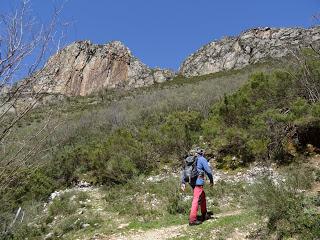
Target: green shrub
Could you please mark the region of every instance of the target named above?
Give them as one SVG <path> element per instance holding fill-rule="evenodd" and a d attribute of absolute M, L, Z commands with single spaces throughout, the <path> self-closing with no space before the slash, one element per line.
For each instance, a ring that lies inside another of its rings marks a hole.
<path fill-rule="evenodd" d="M 158 195 L 153 195 L 153 190 L 157 189 L 157 183 L 141 183 L 142 179 L 138 178 L 131 181 L 123 185 L 119 186 L 120 185 L 106 188 L 105 199 L 107 203 L 107 207 L 109 211 L 111 210 L 116 212 L 121 215 L 137 220 L 137 218 L 143 222 L 147 222 L 153 220 L 162 215 L 161 210 L 162 206 L 161 205 L 162 197 L 158 191 Z M 152 199 L 153 201 L 155 196 L 158 200 L 156 207 L 152 203 Z M 161 189 L 162 192 L 165 189 Z"/>
<path fill-rule="evenodd" d="M 275 182 L 267 177 L 261 180 L 261 182 L 257 183 L 252 187 L 250 206 L 253 204 L 258 213 L 263 216 L 266 216 L 268 220 L 267 227 L 270 233 L 276 233 L 279 238 L 298 236 L 302 239 L 313 239 L 319 236 L 320 232 L 320 224 L 319 220 L 320 216 L 315 207 L 309 199 L 302 194 L 301 189 L 296 188 L 305 186 L 304 181 L 309 176 L 306 176 L 302 179 L 300 179 L 302 173 L 293 173 L 288 175 L 285 182 Z"/>
<path fill-rule="evenodd" d="M 293 192 L 296 191 L 306 190 L 310 189 L 312 185 L 316 179 L 315 172 L 316 174 L 316 170 L 310 167 L 301 165 L 301 164 L 302 163 L 298 162 L 297 163 L 289 165 L 288 167 L 284 168 L 284 175 L 286 179 L 286 186 L 289 190 Z"/>
<path fill-rule="evenodd" d="M 81 191 L 77 194 L 77 201 L 82 201 L 83 202 L 87 200 L 89 198 L 89 194 L 87 192 Z"/>
<path fill-rule="evenodd" d="M 315 117 L 319 118 L 320 116 L 320 103 L 316 103 L 312 105 L 312 110 L 311 108 L 312 114 L 312 116 Z"/>
<path fill-rule="evenodd" d="M 111 182 L 118 183 L 122 183 L 127 181 L 139 173 L 147 172 L 151 167 L 153 163 L 149 161 L 147 151 L 144 146 L 136 139 L 130 131 L 123 129 L 118 130 L 110 136 L 99 151 L 96 150 L 94 157 L 91 161 L 92 161 L 92 169 L 96 172 L 98 181 L 105 183 Z"/>
<path fill-rule="evenodd" d="M 160 130 L 162 134 L 162 151 L 168 155 L 169 153 L 174 154 L 180 154 L 184 151 L 188 151 L 192 145 L 195 141 L 199 131 L 201 128 L 202 119 L 200 113 L 193 111 L 189 112 L 175 112 L 169 115 L 165 118 L 165 122 L 160 126 Z"/>
<path fill-rule="evenodd" d="M 301 93 L 301 89 L 307 86 L 301 86 L 299 77 L 302 77 L 299 68 L 290 72 L 286 71 L 277 71 L 271 74 L 259 73 L 253 74 L 248 82 L 240 89 L 232 95 L 225 95 L 221 101 L 213 105 L 209 118 L 202 123 L 203 133 L 205 138 L 208 142 L 214 152 L 219 152 L 218 157 L 219 167 L 228 168 L 235 168 L 243 166 L 252 161 L 271 159 L 280 164 L 287 164 L 293 161 L 297 150 L 302 149 L 297 146 L 293 146 L 293 141 L 292 137 L 295 124 L 306 125 L 318 118 L 318 103 L 312 103 L 306 95 Z M 319 62 L 313 59 L 310 64 L 313 81 L 320 85 L 319 79 L 316 77 L 319 71 Z"/>
<path fill-rule="evenodd" d="M 24 202 L 28 202 L 41 201 L 47 198 L 52 191 L 55 187 L 54 179 L 46 175 L 46 172 L 41 168 L 35 170 L 31 169 L 22 168 L 16 172 L 12 179 L 9 183 L 7 188 L 0 192 L 0 207 L 2 210 L 0 214 L 0 219 L 2 214 L 6 215 L 7 213 L 11 213 L 23 205 Z"/>
<path fill-rule="evenodd" d="M 172 163 L 175 158 L 184 154 L 198 138 L 201 127 L 202 118 L 200 113 L 192 111 L 187 112 L 183 111 L 176 111 L 169 115 L 157 114 L 153 114 L 142 122 L 139 127 L 127 128 L 120 128 L 114 131 L 107 136 L 99 139 L 94 137 L 86 139 L 83 143 L 65 146 L 53 159 L 51 164 L 53 175 L 52 177 L 67 185 L 76 180 L 85 177 L 94 183 L 102 183 L 106 184 L 119 183 L 125 183 L 130 179 L 140 174 L 145 174 L 155 169 L 159 162 L 163 161 L 167 163 Z"/>
<path fill-rule="evenodd" d="M 33 226 L 27 226 L 27 224 L 22 224 L 16 227 L 15 226 L 14 232 L 12 232 L 5 234 L 0 232 L 0 239 L 7 240 L 11 240 L 30 239 L 40 239 L 40 236 L 44 233 L 43 229 Z"/>
<path fill-rule="evenodd" d="M 23 239 L 40 239 L 40 236 L 46 232 L 46 223 L 43 217 L 43 202 L 30 201 L 25 203 L 21 206 L 22 210 L 20 214 L 12 227 L 8 228 L 6 234 L 4 232 L 4 227 L 8 227 L 12 223 L 14 218 L 17 211 L 12 212 L 8 213 L 7 218 L 3 219 L 1 216 L 0 222 L 1 220 L 0 231 L 0 239 L 14 239 L 18 240 Z M 3 216 L 3 211 L 0 215 Z"/>
<path fill-rule="evenodd" d="M 190 211 L 191 203 L 191 199 L 190 201 L 186 201 L 183 199 L 183 195 L 181 194 L 180 189 L 176 189 L 175 187 L 171 193 L 168 198 L 167 211 L 170 214 L 188 214 L 188 212 Z"/>
<path fill-rule="evenodd" d="M 308 115 L 310 112 L 311 105 L 309 104 L 307 100 L 302 98 L 299 98 L 293 102 L 291 108 L 292 114 L 293 114 L 295 119 L 303 117 L 306 115 Z"/>
<path fill-rule="evenodd" d="M 149 146 L 139 141 L 138 136 L 134 136 L 130 130 L 126 129 L 118 129 L 106 138 L 90 141 L 86 144 L 73 147 L 66 147 L 64 151 L 60 152 L 57 156 L 57 160 L 52 163 L 52 167 L 54 171 L 55 178 L 60 179 L 65 183 L 69 184 L 74 181 L 82 177 L 82 175 L 86 173 L 88 178 L 94 183 L 103 183 L 107 184 L 118 183 L 122 183 L 127 181 L 138 174 L 145 173 L 153 169 L 156 164 L 151 155 Z"/>
<path fill-rule="evenodd" d="M 49 204 L 48 211 L 50 216 L 65 215 L 69 215 L 75 213 L 77 206 L 72 202 L 70 200 L 71 193 L 65 193 L 60 196 L 55 198 L 50 205 Z"/>
<path fill-rule="evenodd" d="M 248 166 L 246 165 L 254 160 L 254 156 L 249 144 L 250 137 L 244 129 L 230 128 L 224 129 L 224 134 L 222 139 L 217 138 L 217 141 L 213 141 L 213 145 L 216 149 L 217 155 L 216 154 L 217 166 L 218 168 L 231 169 L 235 169 L 239 167 Z"/>
<path fill-rule="evenodd" d="M 48 176 L 47 175 L 45 171 L 41 169 L 39 169 L 34 172 L 34 173 L 30 175 L 30 178 L 27 184 L 28 192 L 27 196 L 28 195 L 30 195 L 29 199 L 36 200 L 42 200 L 46 198 L 52 193 L 55 188 L 55 184 L 53 179 Z"/>
<path fill-rule="evenodd" d="M 221 202 L 225 202 L 228 198 L 227 203 L 229 206 L 236 205 L 242 205 L 246 202 L 245 201 L 244 197 L 248 194 L 247 189 L 247 184 L 243 182 L 231 182 L 225 181 L 221 180 L 223 181 L 219 181 L 213 185 L 213 187 L 208 188 L 204 191 L 206 191 L 206 196 L 214 201 L 214 207 L 217 209 L 221 203 Z"/>

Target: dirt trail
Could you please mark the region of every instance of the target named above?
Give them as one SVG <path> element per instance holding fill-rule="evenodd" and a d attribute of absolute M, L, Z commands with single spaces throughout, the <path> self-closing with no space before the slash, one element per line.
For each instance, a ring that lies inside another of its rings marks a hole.
<path fill-rule="evenodd" d="M 121 234 L 115 234 L 111 236 L 99 238 L 95 240 L 134 240 L 138 239 L 153 240 L 162 240 L 169 239 L 177 237 L 183 237 L 185 231 L 189 228 L 188 224 L 184 224 L 182 225 L 178 225 L 160 228 L 161 229 L 152 229 L 145 231 L 138 231 Z M 215 218 L 220 218 L 224 217 L 237 215 L 242 214 L 240 210 L 236 211 L 232 211 L 219 214 L 215 215 L 214 219 L 208 221 L 214 221 Z M 246 234 L 238 231 L 234 231 L 228 239 L 236 239 L 240 240 L 245 239 Z M 318 155 L 310 159 L 310 164 L 316 168 L 320 168 L 320 156 Z M 312 190 L 319 192 L 320 190 L 320 184 L 318 183 L 314 185 Z"/>
<path fill-rule="evenodd" d="M 153 229 L 145 231 L 141 231 L 125 234 L 127 235 L 118 234 L 111 236 L 107 237 L 99 238 L 99 240 L 134 240 L 138 239 L 151 240 L 161 240 L 170 239 L 176 237 L 183 236 L 183 232 L 188 229 L 188 224 L 183 224 L 185 225 L 178 225 L 166 227 L 158 229 Z M 236 215 L 238 215 L 242 212 L 239 210 L 237 211 L 232 211 L 219 214 L 215 215 L 213 219 L 208 221 L 214 221 L 214 219 L 224 217 Z"/>

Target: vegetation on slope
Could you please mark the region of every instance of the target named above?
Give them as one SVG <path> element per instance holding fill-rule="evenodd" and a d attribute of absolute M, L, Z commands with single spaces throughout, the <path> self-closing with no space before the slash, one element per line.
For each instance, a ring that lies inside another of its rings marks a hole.
<path fill-rule="evenodd" d="M 12 182 L 10 190 L 1 194 L 1 204 L 6 211 L 1 218 L 8 221 L 5 215 L 22 204 L 31 201 L 46 199 L 51 190 L 70 185 L 80 179 L 107 186 L 127 184 L 138 176 L 154 173 L 164 164 L 177 168 L 180 164 L 179 160 L 194 144 L 206 147 L 209 156 L 215 156 L 218 168 L 233 169 L 246 166 L 253 161 L 269 162 L 273 161 L 279 164 L 289 164 L 303 158 L 312 144 L 313 150 L 320 147 L 318 137 L 312 137 L 312 133 L 320 131 L 320 103 L 310 95 L 310 86 L 312 91 L 320 91 L 320 62 L 317 55 L 311 55 L 301 68 L 275 71 L 271 73 L 254 73 L 247 83 L 238 90 L 234 92 L 244 81 L 243 76 L 238 74 L 198 81 L 194 80 L 194 84 L 173 85 L 169 87 L 146 91 L 136 96 L 124 96 L 119 99 L 105 102 L 106 97 L 101 97 L 102 103 L 88 104 L 83 109 L 81 98 L 72 100 L 66 109 L 58 111 L 54 116 L 64 118 L 64 122 L 48 140 L 50 151 L 45 157 L 46 165 L 38 169 L 25 169 L 33 172 L 28 179 L 24 179 L 24 172 L 19 173 L 17 181 Z M 274 195 L 278 192 L 285 192 L 285 198 L 295 210 L 292 214 L 290 208 L 280 208 L 283 214 L 273 216 L 279 210 L 277 202 L 268 201 L 257 211 L 269 218 L 268 229 L 280 236 L 290 236 L 308 232 L 313 236 L 317 236 L 317 222 L 319 215 L 314 209 L 314 202 L 306 204 L 307 198 L 297 192 L 298 188 L 290 188 L 286 185 L 276 185 L 268 183 L 269 188 L 261 193 L 257 192 L 253 194 L 258 202 L 265 197 Z M 170 204 L 165 207 L 169 213 L 187 214 L 177 199 L 170 199 Z M 22 132 L 38 125 L 34 122 L 27 126 L 22 126 Z M 74 111 L 69 115 L 65 115 L 63 111 L 69 112 L 70 108 Z M 306 85 L 306 81 L 312 81 L 312 85 Z M 292 221 L 293 218 L 306 220 L 302 220 Z M 267 207 L 271 211 L 263 211 Z M 306 215 L 304 211 L 313 213 Z M 141 209 L 143 217 L 145 212 Z"/>
<path fill-rule="evenodd" d="M 2 145 L 5 154 L 0 156 L 4 163 L 13 158 L 23 158 L 29 149 L 39 148 L 37 155 L 33 156 L 34 165 L 45 165 L 39 169 L 29 168 L 23 169 L 16 175 L 9 187 L 9 191 L 2 194 L 6 207 L 3 209 L 15 209 L 23 202 L 29 199 L 45 199 L 52 190 L 69 184 L 87 172 L 91 176 L 99 176 L 93 171 L 101 168 L 94 165 L 105 158 L 113 159 L 128 145 L 132 147 L 127 154 L 133 154 L 135 159 L 142 154 L 147 155 L 152 158 L 149 162 L 155 165 L 151 160 L 170 162 L 184 154 L 190 144 L 191 138 L 186 141 L 175 136 L 176 141 L 164 136 L 174 134 L 170 132 L 171 125 L 175 124 L 175 116 L 180 115 L 180 128 L 175 131 L 183 131 L 184 120 L 188 121 L 190 125 L 198 118 L 204 119 L 208 114 L 212 103 L 216 101 L 226 93 L 233 92 L 245 82 L 249 73 L 254 71 L 254 67 L 246 69 L 228 72 L 224 74 L 204 76 L 191 79 L 184 79 L 184 85 L 181 76 L 171 82 L 142 89 L 137 89 L 132 92 L 114 91 L 108 91 L 97 96 L 69 98 L 63 101 L 53 102 L 37 108 L 29 115 L 21 121 L 15 130 Z M 48 133 L 41 130 L 46 123 L 49 129 L 54 129 L 45 140 L 43 146 L 38 147 L 40 140 Z M 23 152 L 18 152 L 23 141 L 28 143 Z M 188 110 L 197 112 L 195 117 L 190 113 L 179 113 Z M 124 175 L 132 173 L 139 174 L 136 170 L 129 169 Z M 268 65 L 257 66 L 258 69 L 269 69 Z M 41 133 L 34 137 L 29 137 L 32 132 Z M 120 168 L 125 168 L 128 162 L 124 162 Z M 113 148 L 118 150 L 108 154 Z M 196 124 L 199 128 L 201 122 L 197 121 Z M 35 193 L 30 187 L 34 189 L 40 189 Z M 89 177 L 88 181 L 97 182 Z M 142 169 L 142 172 L 151 168 Z M 110 165 L 115 161 L 110 160 Z M 162 130 L 158 132 L 160 125 Z M 169 142 L 163 143 L 163 139 Z M 109 180 L 104 178 L 103 182 Z M 44 188 L 40 186 L 51 186 Z M 170 151 L 176 149 L 174 153 Z M 43 189 L 43 193 L 38 193 Z M 176 146 L 167 146 L 172 144 Z M 108 150 L 104 148 L 108 146 Z"/>

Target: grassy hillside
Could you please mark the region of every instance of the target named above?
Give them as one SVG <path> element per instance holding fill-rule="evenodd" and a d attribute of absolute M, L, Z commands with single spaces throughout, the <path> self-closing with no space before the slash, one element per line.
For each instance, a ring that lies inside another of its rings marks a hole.
<path fill-rule="evenodd" d="M 162 173 L 163 169 L 179 169 L 181 159 L 193 145 L 205 147 L 209 157 L 216 157 L 215 168 L 234 171 L 248 167 L 252 162 L 275 163 L 280 166 L 301 163 L 320 148 L 320 142 L 316 136 L 320 128 L 320 105 L 310 94 L 310 90 L 319 91 L 320 62 L 317 55 L 309 54 L 304 66 L 292 68 L 280 64 L 268 63 L 250 66 L 244 69 L 186 79 L 179 76 L 170 82 L 128 92 L 122 91 L 106 91 L 94 96 L 71 98 L 38 107 L 26 118 L 21 121 L 5 146 L 7 150 L 2 162 L 15 156 L 20 142 L 30 133 L 40 132 L 36 137 L 27 137 L 29 150 L 39 145 L 37 154 L 32 156 L 33 163 L 42 163 L 36 168 L 26 166 L 17 173 L 8 190 L 0 194 L 1 220 L 11 222 L 12 212 L 20 206 L 27 208 L 39 205 L 55 190 L 69 187 L 78 180 L 85 180 L 97 186 L 102 184 L 106 190 L 99 189 L 99 206 L 112 212 L 110 216 L 120 216 L 118 224 L 129 224 L 116 230 L 120 232 L 138 228 L 155 228 L 173 225 L 186 220 L 190 202 L 184 202 L 178 192 L 178 178 L 167 179 L 158 183 L 147 183 L 142 187 L 140 182 L 145 182 L 146 176 Z M 306 196 L 299 191 L 307 191 L 319 178 L 317 170 L 302 169 L 303 174 L 296 173 L 288 168 L 289 176 L 283 176 L 288 179 L 296 179 L 295 183 L 280 184 L 263 181 L 257 183 L 256 187 L 244 183 L 240 186 L 217 184 L 207 195 L 215 201 L 213 210 L 217 212 L 242 211 L 234 215 L 223 215 L 219 221 L 202 225 L 201 231 L 210 233 L 218 226 L 222 238 L 231 229 L 259 223 L 253 230 L 260 228 L 264 236 L 275 235 L 279 237 L 302 236 L 308 232 L 310 239 L 318 234 L 318 225 L 317 199 L 314 195 Z M 72 206 L 74 201 L 81 205 L 85 200 L 71 201 L 72 194 L 53 201 L 46 214 L 39 214 L 39 222 L 33 229 L 23 225 L 10 237 L 19 239 L 18 234 L 29 234 L 35 238 L 53 231 L 56 235 L 71 239 L 82 232 L 89 233 L 76 223 L 78 206 Z M 105 234 L 112 234 L 116 231 L 111 228 L 115 220 L 103 220 L 104 215 L 89 215 L 79 222 L 90 222 L 89 232 L 98 228 Z M 137 192 L 144 196 L 152 193 L 158 201 L 156 209 L 149 209 L 153 198 L 137 199 Z M 303 187 L 300 183 L 303 175 L 308 175 L 310 184 Z M 185 233 L 182 238 L 197 237 L 198 231 Z M 53 132 L 40 131 L 46 123 Z M 226 206 L 217 206 L 226 198 L 230 200 Z M 40 145 L 38 140 L 44 136 L 45 141 Z M 275 203 L 270 196 L 279 196 Z M 75 199 L 88 197 L 75 195 Z M 101 194 L 107 196 L 101 201 Z M 271 201 L 262 201 L 269 197 Z M 291 207 L 297 211 L 291 212 Z"/>

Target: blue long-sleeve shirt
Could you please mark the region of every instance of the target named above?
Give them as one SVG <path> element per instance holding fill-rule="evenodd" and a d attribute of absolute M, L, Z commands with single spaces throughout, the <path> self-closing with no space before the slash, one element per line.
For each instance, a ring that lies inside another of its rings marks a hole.
<path fill-rule="evenodd" d="M 213 183 L 213 178 L 212 171 L 208 163 L 207 159 L 202 156 L 198 156 L 197 159 L 197 166 L 198 176 L 201 176 L 197 178 L 195 185 L 200 186 L 204 185 L 204 178 L 203 178 L 205 174 L 207 175 L 210 181 L 210 183 Z M 183 175 L 181 180 L 183 184 L 185 183 L 184 179 Z"/>
<path fill-rule="evenodd" d="M 207 175 L 210 181 L 210 183 L 213 183 L 213 178 L 212 171 L 208 163 L 207 159 L 202 156 L 198 156 L 197 162 L 197 166 L 198 176 L 202 176 L 204 177 L 205 173 Z M 198 177 L 196 181 L 196 185 L 198 186 L 200 185 L 204 185 L 204 178 L 199 177 Z"/>

